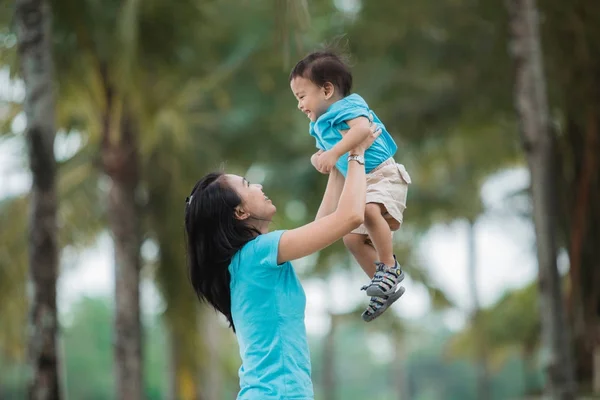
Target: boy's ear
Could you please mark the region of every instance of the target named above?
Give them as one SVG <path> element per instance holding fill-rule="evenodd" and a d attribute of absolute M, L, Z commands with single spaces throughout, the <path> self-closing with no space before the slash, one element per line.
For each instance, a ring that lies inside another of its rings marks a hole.
<path fill-rule="evenodd" d="M 325 97 L 325 99 L 329 100 L 335 93 L 335 87 L 332 83 L 328 82 L 326 82 L 323 86 L 324 93 Z"/>

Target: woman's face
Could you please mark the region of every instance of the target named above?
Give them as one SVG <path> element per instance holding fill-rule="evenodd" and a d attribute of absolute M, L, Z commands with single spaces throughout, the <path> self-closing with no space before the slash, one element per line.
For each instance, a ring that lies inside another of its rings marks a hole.
<path fill-rule="evenodd" d="M 241 219 L 254 219 L 260 221 L 270 222 L 277 209 L 268 197 L 262 192 L 262 185 L 249 183 L 245 178 L 236 175 L 226 174 L 225 178 L 230 187 L 234 189 L 242 199 L 242 203 L 240 209 L 235 214 Z"/>

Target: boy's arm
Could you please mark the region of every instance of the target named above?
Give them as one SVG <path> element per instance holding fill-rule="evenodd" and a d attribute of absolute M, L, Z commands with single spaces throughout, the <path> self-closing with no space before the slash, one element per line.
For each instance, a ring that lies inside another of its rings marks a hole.
<path fill-rule="evenodd" d="M 322 218 L 334 212 L 337 208 L 338 204 L 344 185 L 344 178 L 340 172 L 335 168 L 333 168 L 330 173 L 324 195 L 316 216 L 315 220 Z"/>
<path fill-rule="evenodd" d="M 311 163 L 316 170 L 317 168 L 317 171 L 323 174 L 328 174 L 319 168 L 318 159 L 320 155 L 324 152 L 323 150 L 319 150 L 311 156 Z"/>
<path fill-rule="evenodd" d="M 331 150 L 338 158 L 348 152 L 366 139 L 371 132 L 370 126 L 372 122 L 367 117 L 359 117 L 346 121 L 350 129 L 346 133 L 342 135 L 342 140 L 337 143 Z"/>
<path fill-rule="evenodd" d="M 327 173 L 334 169 L 335 165 L 341 156 L 348 152 L 366 139 L 372 131 L 372 114 L 368 120 L 366 117 L 359 117 L 346 121 L 350 128 L 346 133 L 342 133 L 342 139 L 334 146 L 329 150 L 324 152 L 318 156 L 317 163 L 317 169 L 323 173 Z"/>

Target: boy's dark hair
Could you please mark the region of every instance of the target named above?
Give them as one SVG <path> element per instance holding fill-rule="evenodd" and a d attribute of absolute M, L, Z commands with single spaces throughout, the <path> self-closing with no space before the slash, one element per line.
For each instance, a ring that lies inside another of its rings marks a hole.
<path fill-rule="evenodd" d="M 341 93 L 343 97 L 348 96 L 351 91 L 353 78 L 349 68 L 338 55 L 331 51 L 317 51 L 310 54 L 305 57 L 295 65 L 290 74 L 289 79 L 290 83 L 295 77 L 302 77 L 308 79 L 320 87 L 322 87 L 328 82 L 334 85 Z"/>

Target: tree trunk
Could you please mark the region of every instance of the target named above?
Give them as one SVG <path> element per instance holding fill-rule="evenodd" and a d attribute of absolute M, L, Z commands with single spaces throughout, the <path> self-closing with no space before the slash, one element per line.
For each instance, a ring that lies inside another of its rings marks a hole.
<path fill-rule="evenodd" d="M 549 126 L 549 117 L 536 5 L 534 0 L 507 0 L 512 38 L 511 54 L 514 59 L 516 76 L 515 93 L 516 108 L 520 119 L 524 150 L 526 154 L 531 176 L 531 186 L 539 272 L 540 308 L 542 323 L 542 342 L 548 355 L 547 366 L 547 393 L 551 399 L 575 399 L 575 390 L 568 329 L 566 322 L 560 278 L 557 267 L 557 250 L 554 217 L 556 213 L 554 184 L 555 180 L 552 173 L 553 143 Z"/>
<path fill-rule="evenodd" d="M 480 304 L 477 286 L 477 265 L 476 258 L 475 221 L 469 221 L 468 228 L 468 279 L 472 302 L 472 307 L 471 322 L 475 331 L 477 340 L 476 349 L 478 369 L 477 374 L 477 399 L 481 400 L 485 400 L 489 398 L 489 377 L 487 361 L 487 346 L 484 328 L 480 313 Z"/>
<path fill-rule="evenodd" d="M 600 104 L 596 93 L 589 101 L 582 127 L 573 127 L 569 134 L 573 137 L 573 149 L 579 162 L 575 166 L 575 177 L 569 186 L 573 188 L 570 208 L 571 220 L 569 256 L 570 256 L 571 320 L 575 330 L 574 345 L 576 357 L 575 364 L 576 379 L 582 389 L 588 392 L 600 393 L 600 387 L 595 386 L 595 375 L 600 373 L 594 359 L 594 355 L 600 345 L 600 331 L 598 327 L 600 312 L 600 266 L 598 241 L 600 237 L 599 221 L 600 185 L 598 170 L 598 151 L 600 151 L 597 108 L 594 104 Z"/>
<path fill-rule="evenodd" d="M 28 385 L 29 399 L 60 399 L 59 359 L 57 348 L 57 335 L 58 323 L 56 301 L 56 285 L 58 269 L 59 252 L 57 240 L 57 223 L 56 164 L 54 153 L 55 125 L 55 103 L 51 46 L 51 5 L 45 0 L 17 0 L 15 16 L 21 71 L 25 84 L 26 95 L 24 105 L 27 121 L 26 135 L 32 179 L 30 200 L 29 237 L 29 268 L 33 291 L 30 306 L 30 323 L 28 343 L 28 356 L 31 373 Z"/>
<path fill-rule="evenodd" d="M 139 211 L 136 199 L 136 191 L 139 181 L 137 137 L 132 119 L 126 108 L 122 110 L 113 103 L 114 98 L 109 84 L 105 81 L 107 104 L 103 131 L 102 154 L 102 167 L 111 181 L 108 199 L 108 220 L 115 247 L 115 313 L 113 345 L 116 380 L 116 399 L 135 400 L 143 398 L 143 385 L 139 282 L 140 278 L 140 254 Z"/>
<path fill-rule="evenodd" d="M 596 346 L 594 350 L 593 357 L 594 363 L 593 361 L 594 368 L 593 385 L 593 389 L 594 393 L 600 393 L 600 345 L 596 343 Z"/>
<path fill-rule="evenodd" d="M 209 394 L 203 397 L 201 389 L 213 382 L 205 380 L 201 373 L 206 372 L 205 376 L 218 373 L 217 365 L 206 361 L 205 350 L 199 332 L 214 328 L 199 325 L 203 315 L 209 313 L 203 310 L 199 313 L 198 300 L 189 283 L 185 253 L 181 247 L 181 221 L 172 219 L 172 210 L 181 206 L 178 182 L 174 180 L 167 169 L 160 167 L 172 162 L 165 159 L 165 155 L 172 154 L 176 150 L 163 146 L 148 159 L 148 168 L 154 168 L 152 179 L 148 181 L 149 200 L 146 209 L 150 218 L 151 228 L 160 248 L 159 262 L 155 277 L 166 306 L 163 318 L 169 331 L 170 344 L 169 349 L 171 364 L 168 377 L 170 381 L 168 398 L 174 400 L 210 399 Z M 203 365 L 209 366 L 201 371 Z M 204 319 L 208 320 L 210 316 L 206 315 Z M 216 322 L 213 318 L 211 322 Z"/>
<path fill-rule="evenodd" d="M 600 248 L 600 171 L 599 167 L 600 139 L 600 66 L 598 62 L 597 44 L 600 40 L 600 32 L 597 28 L 600 14 L 600 2 L 591 0 L 548 0 L 538 4 L 544 16 L 543 33 L 546 38 L 549 76 L 548 82 L 552 83 L 556 106 L 561 123 L 558 127 L 557 144 L 557 183 L 561 189 L 558 197 L 561 202 L 560 214 L 562 244 L 568 249 L 570 261 L 569 270 L 569 325 L 574 329 L 575 373 L 579 388 L 588 391 L 593 387 L 594 366 L 593 357 L 596 346 L 600 345 L 600 337 L 597 328 L 600 315 Z"/>
<path fill-rule="evenodd" d="M 568 192 L 571 196 L 570 217 L 571 217 L 569 250 L 570 266 L 569 270 L 570 282 L 570 297 L 569 301 L 570 321 L 574 331 L 575 365 L 575 374 L 580 387 L 588 390 L 593 387 L 594 364 L 593 357 L 595 346 L 598 340 L 596 326 L 598 318 L 598 292 L 600 284 L 600 276 L 597 276 L 598 263 L 597 244 L 598 237 L 596 220 L 597 206 L 595 211 L 592 201 L 598 166 L 598 134 L 596 110 L 589 107 L 586 113 L 584 132 L 574 126 L 571 127 L 570 135 L 583 136 L 582 141 L 573 146 L 580 166 L 574 168 L 577 172 L 570 186 L 574 189 Z"/>

